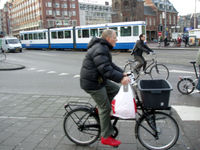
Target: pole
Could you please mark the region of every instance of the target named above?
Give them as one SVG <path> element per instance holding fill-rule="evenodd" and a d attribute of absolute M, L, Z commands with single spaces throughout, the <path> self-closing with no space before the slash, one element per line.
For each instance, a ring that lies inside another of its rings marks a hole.
<path fill-rule="evenodd" d="M 166 19 L 167 15 L 166 8 L 166 0 L 165 1 L 165 28 L 164 33 L 165 35 L 163 36 L 166 36 Z"/>
<path fill-rule="evenodd" d="M 195 1 L 195 6 L 194 19 L 194 30 L 196 27 L 196 0 Z"/>

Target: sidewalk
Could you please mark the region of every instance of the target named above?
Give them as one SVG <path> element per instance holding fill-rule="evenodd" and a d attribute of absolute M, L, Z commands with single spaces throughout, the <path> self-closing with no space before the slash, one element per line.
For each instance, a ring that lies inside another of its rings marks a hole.
<path fill-rule="evenodd" d="M 26 67 L 23 65 L 12 63 L 7 61 L 3 61 L 1 62 L 0 60 L 0 71 L 16 70 L 23 69 Z"/>
<path fill-rule="evenodd" d="M 89 146 L 77 146 L 68 140 L 68 138 L 64 135 L 63 126 L 63 116 L 65 112 L 64 107 L 65 104 L 70 101 L 85 101 L 93 104 L 93 99 L 86 97 L 55 96 L 51 95 L 44 95 L 24 94 L 0 93 L 0 150 L 70 150 L 110 150 L 114 149 L 123 150 L 145 150 L 145 148 L 141 146 L 139 142 L 135 137 L 134 130 L 135 122 L 131 121 L 120 121 L 118 124 L 119 134 L 118 138 L 123 142 L 118 148 L 114 148 L 107 146 L 102 145 L 99 141 Z M 178 122 L 180 129 L 180 136 L 178 141 L 176 145 L 170 149 L 175 150 L 196 150 L 200 147 L 199 136 L 199 124 L 191 122 L 190 123 L 181 121 L 178 115 L 174 111 L 173 116 Z"/>
<path fill-rule="evenodd" d="M 174 46 L 174 43 L 172 42 L 170 42 L 170 45 L 165 47 L 164 44 L 164 42 L 160 43 L 162 44 L 160 46 L 159 43 L 152 42 L 148 42 L 147 45 L 151 48 L 155 50 L 159 50 L 163 49 L 167 50 L 165 49 L 170 50 L 196 50 L 200 49 L 200 46 L 192 47 L 185 47 L 185 44 L 182 42 L 180 47 Z"/>

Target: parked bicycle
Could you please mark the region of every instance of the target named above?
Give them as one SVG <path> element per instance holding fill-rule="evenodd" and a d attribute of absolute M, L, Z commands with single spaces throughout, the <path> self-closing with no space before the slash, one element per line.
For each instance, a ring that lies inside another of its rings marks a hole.
<path fill-rule="evenodd" d="M 180 76 L 179 79 L 180 79 L 177 84 L 177 88 L 178 90 L 181 94 L 185 94 L 188 95 L 192 93 L 196 87 L 198 80 L 199 74 L 198 76 L 197 70 L 196 63 L 197 62 L 193 61 L 191 62 L 190 62 L 193 66 L 195 74 L 195 79 L 191 79 L 193 78 L 190 76 L 182 76 L 184 77 Z"/>
<path fill-rule="evenodd" d="M 5 52 L 1 49 L 0 50 L 0 62 L 4 62 L 6 60 L 6 56 Z"/>
<path fill-rule="evenodd" d="M 135 131 L 135 135 L 141 144 L 148 149 L 153 150 L 165 150 L 170 148 L 175 145 L 178 139 L 179 135 L 179 129 L 178 125 L 176 121 L 172 116 L 165 112 L 159 111 L 159 109 L 170 110 L 168 103 L 163 102 L 163 96 L 167 102 L 166 97 L 169 98 L 169 93 L 163 95 L 162 88 L 169 88 L 168 93 L 171 89 L 171 87 L 166 80 L 139 80 L 138 85 L 133 82 L 132 87 L 136 90 L 134 90 L 137 107 L 137 114 L 135 119 L 126 119 L 129 120 L 136 120 Z M 66 111 L 64 119 L 63 124 L 64 131 L 67 137 L 74 143 L 80 145 L 88 145 L 93 143 L 99 139 L 100 135 L 100 124 L 98 115 L 98 111 L 97 107 L 93 106 L 89 103 L 85 102 L 70 102 L 64 106 Z M 144 90 L 145 92 L 146 82 L 154 82 L 154 84 L 148 83 L 147 90 L 149 90 L 148 86 L 152 86 L 160 88 L 160 90 L 156 89 L 156 95 L 153 94 L 144 96 L 141 92 Z M 116 126 L 119 119 L 121 118 L 111 116 L 111 120 L 113 121 L 113 125 L 115 132 L 112 136 L 115 138 L 118 134 L 118 130 Z M 145 99 L 151 97 L 158 103 L 149 103 L 149 99 Z M 134 76 L 131 72 L 131 80 L 133 81 Z M 144 89 L 142 90 L 141 86 L 145 86 Z M 139 94 L 143 95 L 141 99 Z M 164 85 L 167 87 L 159 87 Z M 159 82 L 164 82 L 162 84 Z"/>
<path fill-rule="evenodd" d="M 148 74 L 153 79 L 166 79 L 166 81 L 169 77 L 169 71 L 167 67 L 163 64 L 157 63 L 157 59 L 156 61 L 157 55 L 154 53 L 152 53 L 152 58 L 151 60 L 147 60 L 147 65 L 144 71 L 144 74 Z M 131 71 L 135 73 L 136 79 L 138 79 L 140 75 L 141 74 L 136 73 L 135 67 L 138 63 L 138 61 L 134 60 L 128 60 L 124 67 L 124 71 L 126 72 Z"/>

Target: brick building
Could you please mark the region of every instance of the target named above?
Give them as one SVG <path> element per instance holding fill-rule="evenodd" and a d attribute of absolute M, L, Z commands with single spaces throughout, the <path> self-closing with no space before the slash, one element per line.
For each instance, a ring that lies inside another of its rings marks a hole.
<path fill-rule="evenodd" d="M 147 41 L 154 41 L 152 40 L 157 39 L 157 16 L 156 11 L 153 10 L 152 7 L 146 6 L 145 4 L 144 9 L 144 17 L 146 24 L 146 35 Z"/>
<path fill-rule="evenodd" d="M 112 22 L 120 22 L 137 21 L 144 21 L 144 1 L 142 0 L 112 0 L 112 7 L 113 11 L 112 18 Z"/>
<path fill-rule="evenodd" d="M 158 29 L 154 29 L 152 33 L 152 27 L 148 26 L 147 27 L 147 35 L 149 40 L 151 40 L 157 37 L 158 37 L 158 32 L 161 32 L 162 34 L 162 38 L 164 38 L 165 34 L 164 32 L 166 31 L 166 37 L 167 36 L 169 40 L 171 37 L 172 32 L 174 32 L 172 28 L 173 27 L 177 25 L 177 15 L 178 13 L 174 7 L 172 3 L 171 4 L 169 0 L 145 0 L 145 6 L 151 7 L 152 11 L 154 11 L 156 15 L 155 24 L 155 25 L 157 28 Z M 166 30 L 165 29 L 165 9 L 166 11 Z M 155 30 L 156 34 L 157 35 L 152 34 Z M 154 26 L 153 24 L 152 26 Z"/>
<path fill-rule="evenodd" d="M 80 24 L 79 19 L 79 11 L 78 0 L 12 0 L 11 19 L 11 23 L 12 31 L 13 35 L 18 35 L 20 30 L 31 30 L 44 28 L 59 27 L 78 25 Z"/>
<path fill-rule="evenodd" d="M 1 11 L 1 27 L 2 31 L 4 34 L 5 35 L 9 35 L 11 33 L 10 18 L 9 16 L 10 12 L 10 3 L 8 2 L 6 3 L 5 3 L 4 7 Z"/>

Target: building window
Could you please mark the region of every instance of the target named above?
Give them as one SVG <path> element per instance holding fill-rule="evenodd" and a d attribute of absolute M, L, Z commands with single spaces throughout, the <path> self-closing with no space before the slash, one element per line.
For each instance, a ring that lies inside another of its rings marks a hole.
<path fill-rule="evenodd" d="M 174 15 L 173 19 L 173 23 L 176 24 L 176 16 Z"/>
<path fill-rule="evenodd" d="M 67 4 L 65 2 L 63 5 L 62 3 L 62 8 L 67 8 Z"/>
<path fill-rule="evenodd" d="M 63 11 L 63 15 L 66 16 L 68 15 L 68 12 L 67 11 Z"/>
<path fill-rule="evenodd" d="M 72 9 L 73 8 L 76 8 L 76 5 L 74 3 L 70 5 Z"/>
<path fill-rule="evenodd" d="M 56 10 L 56 15 L 60 15 L 60 11 L 58 10 Z"/>
<path fill-rule="evenodd" d="M 168 17 L 169 15 L 169 23 L 171 26 L 172 21 L 171 23 L 172 19 L 171 21 L 171 15 L 169 13 Z"/>
<path fill-rule="evenodd" d="M 50 2 L 46 2 L 46 7 L 52 7 L 52 3 Z"/>
<path fill-rule="evenodd" d="M 129 26 L 125 26 L 127 27 L 120 27 L 120 35 L 123 36 L 131 36 L 131 27 Z"/>
<path fill-rule="evenodd" d="M 48 15 L 52 15 L 52 10 L 47 10 L 46 13 Z"/>
<path fill-rule="evenodd" d="M 55 3 L 55 8 L 60 8 L 60 4 L 59 3 Z"/>
<path fill-rule="evenodd" d="M 72 16 L 76 16 L 76 11 L 72 11 Z"/>
<path fill-rule="evenodd" d="M 162 14 L 160 14 L 160 24 L 162 24 Z"/>
<path fill-rule="evenodd" d="M 150 16 L 149 20 L 149 24 L 151 27 L 152 23 L 152 20 Z"/>
<path fill-rule="evenodd" d="M 129 8 L 129 2 L 126 0 L 126 2 L 125 0 L 123 4 L 125 9 Z"/>
<path fill-rule="evenodd" d="M 115 9 L 119 9 L 119 3 L 117 2 L 115 2 L 114 7 Z"/>
<path fill-rule="evenodd" d="M 146 16 L 145 19 L 146 25 L 148 25 L 148 18 Z"/>

